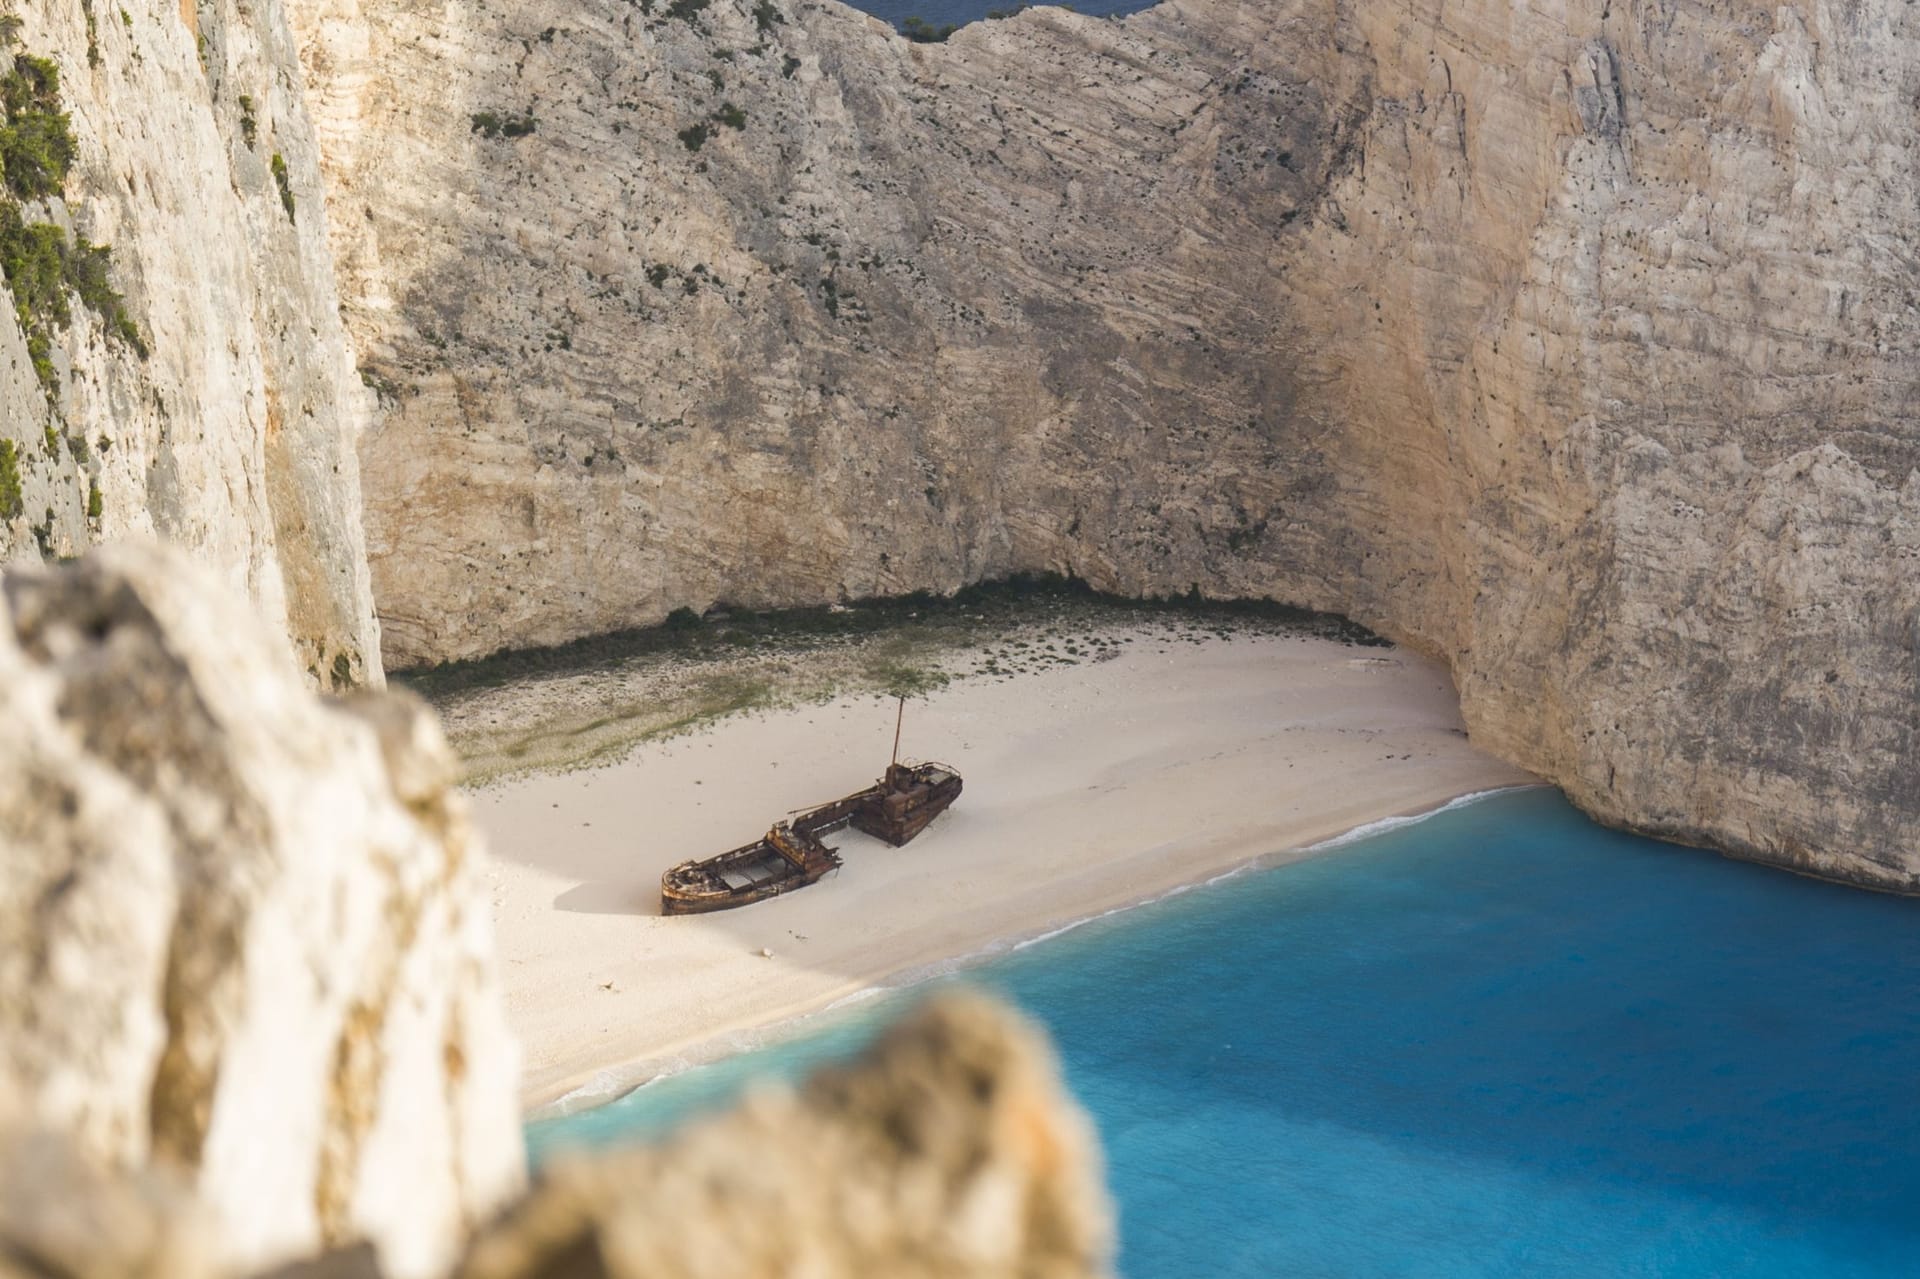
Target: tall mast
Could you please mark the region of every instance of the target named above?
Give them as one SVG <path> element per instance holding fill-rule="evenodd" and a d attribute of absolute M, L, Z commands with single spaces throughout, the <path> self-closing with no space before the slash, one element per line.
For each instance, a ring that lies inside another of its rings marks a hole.
<path fill-rule="evenodd" d="M 896 733 L 893 748 L 893 754 L 890 764 L 890 768 L 897 764 L 898 758 L 898 751 L 903 721 L 905 696 L 900 694 L 896 723 Z"/>

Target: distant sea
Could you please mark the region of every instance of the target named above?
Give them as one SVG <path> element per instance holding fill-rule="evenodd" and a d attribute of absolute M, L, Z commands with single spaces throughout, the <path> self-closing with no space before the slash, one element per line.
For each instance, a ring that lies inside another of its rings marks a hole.
<path fill-rule="evenodd" d="M 1242 874 L 1039 942 L 953 976 L 1008 996 L 1044 1023 L 1060 1048 L 1070 1085 L 1098 1122 L 1121 1215 L 1123 1272 L 1138 1279 L 1300 1276 L 1912 1276 L 1920 1272 L 1920 903 L 1853 891 L 1604 830 L 1582 818 L 1557 793 L 1539 788 L 1491 796 L 1303 862 Z M 802 1037 L 653 1083 L 616 1103 L 528 1129 L 536 1160 L 561 1145 L 654 1137 L 766 1073 L 790 1076 L 856 1048 L 912 991 L 813 1019 Z"/>
<path fill-rule="evenodd" d="M 985 18 L 991 10 L 1010 10 L 1017 6 L 1018 0 L 846 0 L 854 7 L 884 19 L 897 27 L 909 17 L 918 17 L 933 25 L 962 25 Z M 1151 6 L 1142 0 L 1076 0 L 1070 7 L 1083 14 L 1101 16 L 1132 13 Z"/>

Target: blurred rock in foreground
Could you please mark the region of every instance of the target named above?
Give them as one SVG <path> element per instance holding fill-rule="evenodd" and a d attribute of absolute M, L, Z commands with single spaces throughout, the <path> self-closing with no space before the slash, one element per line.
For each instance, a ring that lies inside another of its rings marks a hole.
<path fill-rule="evenodd" d="M 1113 1233 L 1091 1127 L 1061 1086 L 1043 1037 L 1001 1008 L 976 997 L 949 997 L 928 1005 L 852 1066 L 819 1074 L 798 1093 L 767 1090 L 661 1147 L 571 1157 L 475 1239 L 453 1279 L 866 1279 L 1089 1279 L 1110 1274 Z M 56 1138 L 8 1138 L 0 1115 L 0 1279 L 213 1279 L 228 1273 L 212 1262 L 208 1223 L 162 1176 L 142 1172 L 109 1174 Z M 383 1270 L 371 1249 L 348 1246 L 255 1279 L 380 1279 Z"/>
<path fill-rule="evenodd" d="M 219 1265 L 258 1266 L 365 1238 L 376 1242 L 391 1274 L 431 1274 L 450 1262 L 468 1229 L 519 1187 L 524 1164 L 516 1102 L 517 1051 L 505 1028 L 474 841 L 436 722 L 415 701 L 388 693 L 324 702 L 303 686 L 287 641 L 176 551 L 130 546 L 103 550 L 70 567 L 9 571 L 0 589 L 0 1102 L 36 1126 L 71 1136 L 73 1168 L 154 1170 L 199 1202 Z M 4 1221 L 51 1228 L 47 1214 L 21 1209 L 36 1181 L 17 1141 L 9 1144 Z M 95 1259 L 55 1274 L 174 1273 L 177 1267 Z M 82 1223 L 95 1197 L 89 1190 L 64 1206 Z M 103 1235 L 68 1223 L 67 1243 Z M 0 1253 L 14 1261 L 38 1254 L 23 1243 Z M 139 1203 L 144 1193 L 120 1184 L 111 1194 Z"/>
<path fill-rule="evenodd" d="M 861 1062 L 814 1076 L 799 1092 L 767 1091 L 663 1146 L 559 1161 L 527 1200 L 479 1237 L 457 1279 L 751 1279 L 801 1275 L 832 1279 L 1076 1279 L 1109 1273 L 1112 1227 L 1091 1126 L 1062 1089 L 1051 1053 L 1040 1035 L 989 1001 L 951 996 L 934 1002 L 888 1034 Z"/>
<path fill-rule="evenodd" d="M 412 698 L 390 692 L 324 702 L 302 686 L 288 644 L 174 550 L 118 546 L 69 567 L 15 571 L 0 579 L 0 1279 L 220 1279 L 272 1267 L 275 1279 L 362 1279 L 455 1273 L 462 1279 L 853 1277 L 1078 1279 L 1108 1273 L 1112 1231 L 1091 1127 L 1064 1092 L 1043 1037 L 994 1005 L 971 997 L 943 999 L 891 1033 L 859 1065 L 819 1075 L 798 1093 L 766 1092 L 664 1147 L 565 1161 L 523 1201 L 500 1212 L 523 1178 L 516 1049 L 505 1031 L 473 835 L 435 719 Z"/>

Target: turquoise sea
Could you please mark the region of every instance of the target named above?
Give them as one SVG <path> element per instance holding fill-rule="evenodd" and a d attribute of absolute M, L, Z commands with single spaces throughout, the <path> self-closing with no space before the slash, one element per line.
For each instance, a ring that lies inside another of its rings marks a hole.
<path fill-rule="evenodd" d="M 952 977 L 1002 992 L 1044 1023 L 1060 1048 L 1070 1085 L 1098 1122 L 1121 1215 L 1123 1273 L 1138 1279 L 1305 1276 L 1912 1276 L 1920 1273 L 1920 903 L 1848 890 L 1597 828 L 1550 790 L 1494 795 L 1299 863 L 1239 875 L 1014 951 Z M 536 1160 L 561 1145 L 655 1136 L 764 1072 L 789 1074 L 855 1048 L 911 991 L 817 1018 L 801 1038 L 660 1081 L 602 1108 L 529 1128 Z"/>

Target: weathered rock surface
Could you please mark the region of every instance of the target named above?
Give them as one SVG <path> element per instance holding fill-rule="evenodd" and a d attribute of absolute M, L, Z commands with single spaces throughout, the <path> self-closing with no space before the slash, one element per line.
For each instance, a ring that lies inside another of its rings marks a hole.
<path fill-rule="evenodd" d="M 293 39 L 280 0 L 194 0 L 114 6 L 101 0 L 39 0 L 11 7 L 18 33 L 0 59 L 10 69 L 16 52 L 48 57 L 56 63 L 78 153 L 61 197 L 26 203 L 23 216 L 112 247 L 111 279 L 150 353 L 112 336 L 95 312 L 71 298 L 71 325 L 51 328 L 55 391 L 50 397 L 35 374 L 13 306 L 0 307 L 0 440 L 14 447 L 20 482 L 17 513 L 0 481 L 0 560 L 74 555 L 102 539 L 154 534 L 185 545 L 292 635 L 301 669 L 328 688 L 380 682 L 379 642 L 366 566 L 356 447 L 372 402 L 349 357 L 327 241 L 316 149 Z M 291 214 L 272 171 L 284 166 Z"/>
<path fill-rule="evenodd" d="M 221 1273 L 205 1212 L 171 1177 L 151 1170 L 114 1168 L 65 1135 L 26 1126 L 17 1115 L 0 1122 L 0 1279 L 199 1279 Z"/>
<path fill-rule="evenodd" d="M 1120 22 L 1039 9 L 919 47 L 837 4 L 546 0 L 429 10 L 391 0 L 295 0 L 327 168 L 349 329 L 383 387 L 384 413 L 365 443 L 372 563 L 392 660 L 406 665 L 651 622 L 677 606 L 791 604 L 958 584 L 1015 570 L 1066 570 L 1113 591 L 1269 596 L 1338 611 L 1451 659 L 1475 737 L 1616 823 L 1881 887 L 1920 890 L 1920 473 L 1914 414 L 1920 19 L 1895 0 L 1690 9 L 1639 0 L 1546 5 L 1174 0 Z"/>
<path fill-rule="evenodd" d="M 71 1134 L 83 1156 L 118 1167 L 172 1169 L 205 1207 L 226 1264 L 253 1264 L 369 1236 L 395 1274 L 425 1274 L 448 1259 L 467 1228 L 494 1209 L 522 1177 L 515 1046 L 506 1032 L 475 845 L 436 723 L 413 699 L 385 693 L 323 702 L 299 683 L 284 641 L 176 552 L 130 546 L 98 551 L 73 567 L 16 570 L 0 581 L 0 851 L 0 1103 L 38 1125 Z"/>
<path fill-rule="evenodd" d="M 1090 1279 L 1109 1274 L 1114 1235 L 1091 1126 L 1061 1088 L 1052 1056 L 1038 1033 L 983 999 L 945 997 L 894 1029 L 858 1063 L 818 1075 L 798 1092 L 762 1092 L 729 1114 L 702 1122 L 664 1147 L 577 1156 L 561 1162 L 526 1198 L 478 1232 L 453 1272 L 457 1279 L 745 1279 L 803 1274 L 823 1279 Z M 8 1279 L 212 1279 L 214 1229 L 163 1175 L 109 1172 L 45 1133 L 23 1139 L 0 1124 L 0 1275 Z M 384 1270 L 367 1250 L 348 1248 L 291 1263 L 270 1279 L 377 1279 Z"/>
<path fill-rule="evenodd" d="M 797 1093 L 765 1092 L 662 1146 L 559 1162 L 526 1201 L 474 1242 L 457 1279 L 542 1279 L 563 1276 L 651 1279 L 896 1276 L 900 1279 L 1074 1279 L 1110 1273 L 1112 1225 L 1091 1125 L 1060 1087 L 1053 1058 L 1040 1035 L 984 999 L 947 996 L 891 1030 L 861 1063 L 817 1075 Z"/>

